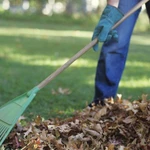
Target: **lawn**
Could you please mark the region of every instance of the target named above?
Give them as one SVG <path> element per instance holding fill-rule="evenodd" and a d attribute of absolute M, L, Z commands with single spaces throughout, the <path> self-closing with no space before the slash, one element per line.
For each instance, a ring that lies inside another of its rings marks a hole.
<path fill-rule="evenodd" d="M 32 22 L 26 22 L 2 20 L 0 23 L 0 71 L 1 69 L 0 78 L 0 105 L 4 104 L 9 101 L 33 88 L 62 65 L 81 49 L 90 42 L 93 26 L 91 26 L 91 30 L 87 30 L 79 25 L 74 26 L 57 24 L 56 25 L 52 24 Z M 70 116 L 75 110 L 79 110 L 86 107 L 86 106 L 92 99 L 94 91 L 94 84 L 95 70 L 99 53 L 100 52 L 95 52 L 91 49 L 51 82 L 44 89 L 40 90 L 32 102 L 26 110 L 24 115 L 32 118 L 37 115 L 40 115 L 45 118 Z M 134 33 L 132 37 L 130 49 L 126 66 L 119 88 L 118 93 L 122 94 L 124 99 L 130 98 L 131 100 L 138 99 L 143 94 L 150 94 L 150 62 L 149 58 L 150 54 L 150 33 L 140 33 L 138 34 Z"/>

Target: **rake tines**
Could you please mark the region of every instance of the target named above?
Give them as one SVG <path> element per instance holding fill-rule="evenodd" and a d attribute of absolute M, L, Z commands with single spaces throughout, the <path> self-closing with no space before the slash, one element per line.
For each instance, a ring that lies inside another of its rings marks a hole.
<path fill-rule="evenodd" d="M 38 90 L 38 88 L 33 88 L 33 89 L 21 95 L 10 101 L 6 104 L 0 108 L 0 146 L 1 146 L 5 139 L 8 135 L 9 133 L 12 129 L 19 118 L 25 110 L 27 106 L 31 103 L 32 99 L 35 97 L 36 93 Z"/>
<path fill-rule="evenodd" d="M 16 117 L 21 108 L 16 102 L 12 103 L 11 103 L 7 105 L 0 109 L 0 146 L 1 146 L 3 142 L 11 130 L 15 124 L 16 120 Z"/>
<path fill-rule="evenodd" d="M 9 132 L 9 128 L 10 129 L 8 124 L 4 122 L 1 120 L 0 121 L 0 146 L 2 144 Z"/>

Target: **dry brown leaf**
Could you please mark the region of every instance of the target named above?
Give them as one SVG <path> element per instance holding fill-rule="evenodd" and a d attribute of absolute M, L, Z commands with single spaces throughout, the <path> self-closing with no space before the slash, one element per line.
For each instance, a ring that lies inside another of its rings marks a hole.
<path fill-rule="evenodd" d="M 132 111 L 135 115 L 138 111 L 138 110 L 134 108 L 134 107 L 131 102 L 127 101 L 123 101 L 124 105 L 126 106 L 126 110 L 128 111 Z"/>
<path fill-rule="evenodd" d="M 59 95 L 57 94 L 67 95 L 71 94 L 71 91 L 67 88 L 65 88 L 59 87 L 58 90 L 51 89 L 53 90 L 51 91 L 53 95 Z"/>
<path fill-rule="evenodd" d="M 98 120 L 104 115 L 106 115 L 107 111 L 107 107 L 103 106 L 105 107 L 103 107 L 95 113 L 94 118 Z"/>
<path fill-rule="evenodd" d="M 145 102 L 143 103 L 147 102 L 147 99 L 148 95 L 146 94 L 142 94 L 142 102 Z"/>
<path fill-rule="evenodd" d="M 119 104 L 123 103 L 122 102 L 122 94 L 117 94 L 116 98 L 116 102 Z"/>
<path fill-rule="evenodd" d="M 33 126 L 31 124 L 29 128 L 24 134 L 24 138 L 26 138 L 29 134 L 33 132 Z"/>
<path fill-rule="evenodd" d="M 37 125 L 41 125 L 42 121 L 41 115 L 40 117 L 38 114 L 34 120 L 34 123 Z"/>
<path fill-rule="evenodd" d="M 109 144 L 108 149 L 109 150 L 114 150 L 115 146 L 114 144 Z"/>
<path fill-rule="evenodd" d="M 141 102 L 143 103 L 138 103 L 138 105 L 141 111 L 145 114 L 149 113 L 148 112 L 147 107 L 148 103 L 146 102 Z"/>
<path fill-rule="evenodd" d="M 101 135 L 97 132 L 93 130 L 85 128 L 83 132 L 87 132 L 85 133 L 89 134 L 94 137 L 99 138 L 100 136 Z"/>
<path fill-rule="evenodd" d="M 134 123 L 135 122 L 135 118 L 132 117 L 134 116 L 129 116 L 122 121 L 127 124 Z"/>

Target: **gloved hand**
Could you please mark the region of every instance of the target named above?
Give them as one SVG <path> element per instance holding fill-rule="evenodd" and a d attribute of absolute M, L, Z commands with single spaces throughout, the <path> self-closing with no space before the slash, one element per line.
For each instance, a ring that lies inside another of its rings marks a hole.
<path fill-rule="evenodd" d="M 120 20 L 123 16 L 123 15 L 118 8 L 115 7 L 110 5 L 107 5 L 103 12 L 99 21 L 95 29 L 93 34 L 92 39 L 93 41 L 96 38 L 98 38 L 98 41 L 101 42 L 107 42 L 112 39 L 117 40 L 118 40 L 118 35 L 116 31 L 117 30 L 114 30 L 110 31 L 114 24 Z M 98 43 L 94 45 L 93 48 L 96 51 L 98 51 L 99 47 L 98 49 Z"/>

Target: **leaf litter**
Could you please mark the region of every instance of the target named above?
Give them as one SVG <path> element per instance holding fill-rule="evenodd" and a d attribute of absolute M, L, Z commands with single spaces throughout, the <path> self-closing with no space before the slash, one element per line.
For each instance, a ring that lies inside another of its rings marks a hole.
<path fill-rule="evenodd" d="M 24 116 L 20 118 L 11 132 L 3 144 L 3 149 L 17 150 L 21 149 L 22 150 L 150 150 L 150 102 L 147 98 L 147 95 L 142 95 L 141 99 L 131 102 L 128 100 L 124 100 L 119 94 L 115 100 L 111 98 L 106 100 L 105 106 L 98 105 L 91 108 L 87 107 L 81 111 L 76 112 L 73 117 L 65 119 L 60 119 L 56 118 L 47 120 L 43 120 L 41 116 L 37 116 L 33 122 L 30 122 L 25 125 L 21 125 L 21 121 L 25 119 Z"/>

